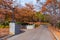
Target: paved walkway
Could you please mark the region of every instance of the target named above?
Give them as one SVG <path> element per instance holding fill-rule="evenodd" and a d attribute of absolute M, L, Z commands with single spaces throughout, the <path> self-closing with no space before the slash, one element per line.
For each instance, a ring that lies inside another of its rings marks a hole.
<path fill-rule="evenodd" d="M 40 27 L 36 29 L 28 30 L 25 32 L 18 35 L 14 36 L 10 38 L 7 39 L 10 40 L 53 40 L 53 36 L 49 30 L 48 30 L 47 26 L 41 25 Z"/>

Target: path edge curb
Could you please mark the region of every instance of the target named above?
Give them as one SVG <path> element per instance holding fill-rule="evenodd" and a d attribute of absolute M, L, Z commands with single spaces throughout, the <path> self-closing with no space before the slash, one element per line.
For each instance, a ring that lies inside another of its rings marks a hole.
<path fill-rule="evenodd" d="M 60 40 L 59 39 L 54 32 L 50 30 L 51 34 L 52 33 L 56 40 Z"/>
<path fill-rule="evenodd" d="M 52 32 L 54 36 L 55 36 L 56 40 L 60 40 L 59 39 L 53 31 Z"/>

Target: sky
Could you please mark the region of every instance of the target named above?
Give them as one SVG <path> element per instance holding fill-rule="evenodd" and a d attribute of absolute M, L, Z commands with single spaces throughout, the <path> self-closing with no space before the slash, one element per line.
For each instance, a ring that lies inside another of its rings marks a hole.
<path fill-rule="evenodd" d="M 30 3 L 35 5 L 36 4 L 36 0 L 13 0 L 16 2 L 14 3 L 21 4 L 23 7 L 25 4 L 26 3 Z M 40 0 L 40 2 L 45 2 L 45 0 Z"/>
<path fill-rule="evenodd" d="M 34 5 L 35 7 L 34 11 L 35 10 L 38 10 L 36 11 L 40 10 L 40 8 L 36 6 L 39 5 L 41 7 L 43 6 L 39 4 L 38 4 L 36 0 L 13 0 L 14 2 L 15 7 L 16 5 L 20 6 L 18 7 L 25 6 L 25 3 L 29 3 Z M 47 1 L 45 0 L 40 0 L 40 2 L 44 3 L 45 2 Z"/>
<path fill-rule="evenodd" d="M 30 3 L 35 5 L 36 4 L 36 0 L 21 0 L 21 4 L 24 5 L 26 4 L 24 3 Z"/>

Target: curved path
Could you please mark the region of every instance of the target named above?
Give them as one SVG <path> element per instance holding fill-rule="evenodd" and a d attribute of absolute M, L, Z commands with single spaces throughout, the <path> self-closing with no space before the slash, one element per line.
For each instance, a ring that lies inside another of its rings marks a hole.
<path fill-rule="evenodd" d="M 12 37 L 10 38 L 7 39 L 9 40 L 54 40 L 54 38 L 52 34 L 48 29 L 47 26 L 43 25 L 42 24 L 39 28 L 30 30 L 26 30 L 26 32 L 20 34 Z"/>

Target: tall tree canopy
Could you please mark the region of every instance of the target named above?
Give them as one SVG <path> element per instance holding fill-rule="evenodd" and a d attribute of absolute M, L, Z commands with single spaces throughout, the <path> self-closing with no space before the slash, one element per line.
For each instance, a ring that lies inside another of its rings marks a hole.
<path fill-rule="evenodd" d="M 3 19 L 8 19 L 10 17 L 8 16 L 12 17 L 10 16 L 12 13 L 13 6 L 12 8 L 13 1 L 12 3 L 13 0 L 0 0 L 0 14 L 2 14 L 2 18 L 4 14 L 5 16 L 5 18 Z M 1 20 L 1 19 L 0 18 L 0 20 Z M 6 21 L 7 20 L 5 20 L 5 21 Z"/>
<path fill-rule="evenodd" d="M 43 5 L 42 10 L 44 13 L 48 13 L 58 15 L 56 14 L 60 14 L 60 5 L 59 7 L 60 3 L 60 2 L 57 1 L 59 0 L 46 0 L 46 3 Z"/>

